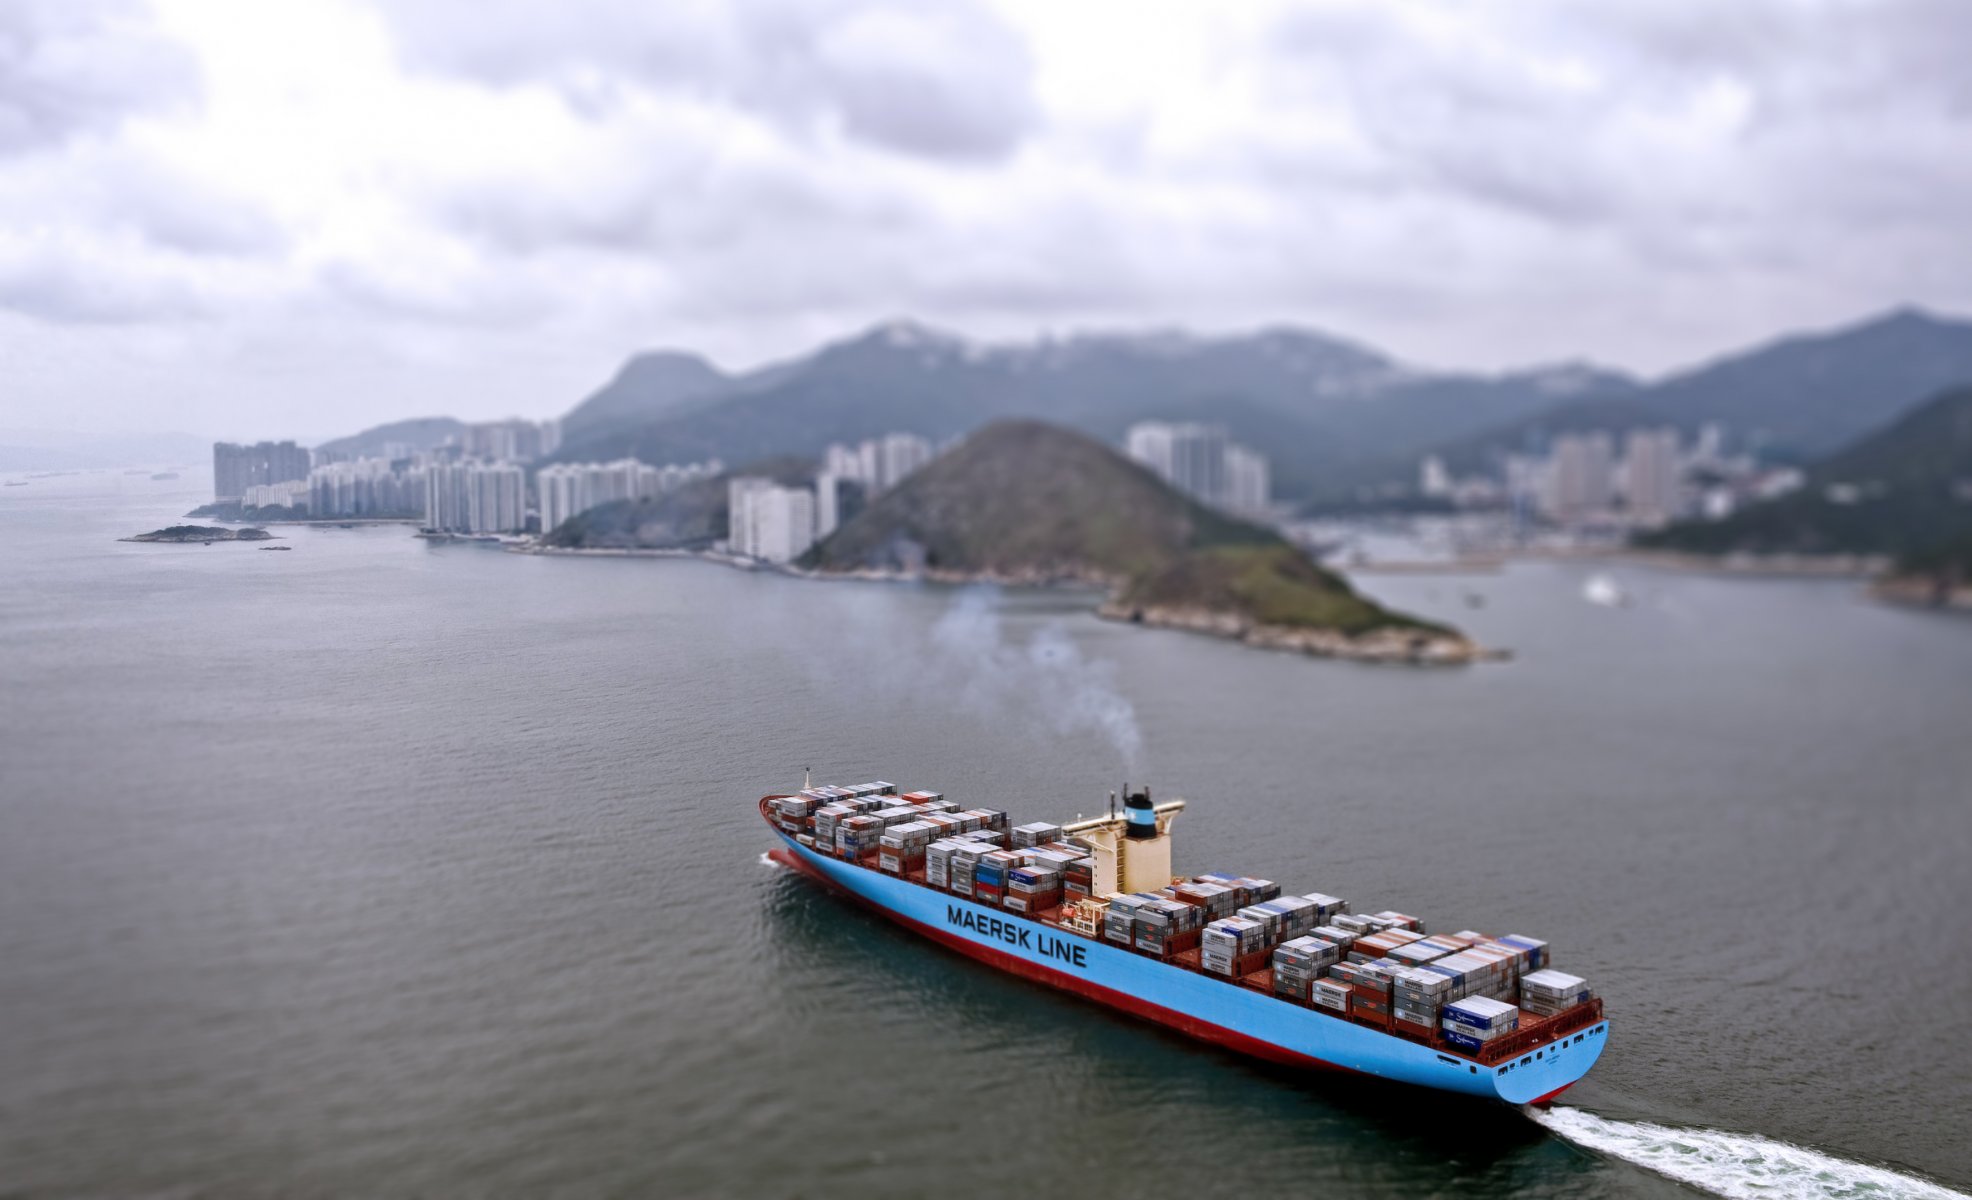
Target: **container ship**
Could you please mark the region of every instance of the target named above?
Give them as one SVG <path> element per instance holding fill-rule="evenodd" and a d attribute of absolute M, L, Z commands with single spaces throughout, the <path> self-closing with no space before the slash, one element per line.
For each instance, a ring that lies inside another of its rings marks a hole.
<path fill-rule="evenodd" d="M 1011 824 L 1003 810 L 963 807 L 934 791 L 907 792 L 881 781 L 847 787 L 817 786 L 761 797 L 758 810 L 782 842 L 769 856 L 972 958 L 1244 1053 L 1291 1066 L 1331 1069 L 1519 1104 L 1546 1103 L 1586 1074 L 1608 1041 L 1602 1001 L 1582 978 L 1553 968 L 1545 940 L 1516 934 L 1432 933 L 1414 916 L 1395 911 L 1355 913 L 1346 899 L 1321 893 L 1287 894 L 1273 881 L 1219 873 L 1185 877 L 1172 873 L 1172 826 L 1185 801 L 1153 802 L 1148 788 L 1110 796 L 1105 814 L 1062 824 Z"/>

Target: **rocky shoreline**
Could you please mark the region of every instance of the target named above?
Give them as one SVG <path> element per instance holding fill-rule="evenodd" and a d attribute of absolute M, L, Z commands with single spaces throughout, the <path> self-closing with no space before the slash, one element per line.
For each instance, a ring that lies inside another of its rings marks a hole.
<path fill-rule="evenodd" d="M 1506 652 L 1487 649 L 1464 637 L 1415 628 L 1383 627 L 1354 636 L 1330 629 L 1312 629 L 1257 623 L 1235 614 L 1200 608 L 1125 606 L 1110 599 L 1097 610 L 1103 619 L 1203 634 L 1233 640 L 1255 648 L 1374 663 L 1428 666 L 1462 666 L 1484 661 L 1502 661 L 1510 657 Z"/>
<path fill-rule="evenodd" d="M 1972 613 L 1972 582 L 1920 575 L 1889 576 L 1876 582 L 1871 589 L 1871 594 L 1877 599 L 1898 605 Z"/>
<path fill-rule="evenodd" d="M 1464 637 L 1415 628 L 1385 627 L 1354 636 L 1339 631 L 1260 624 L 1233 613 L 1197 608 L 1123 606 L 1116 599 L 1125 581 L 1075 569 L 977 572 L 929 569 L 913 572 L 867 568 L 850 571 L 821 572 L 757 562 L 710 550 L 639 548 L 572 548 L 520 545 L 508 547 L 512 552 L 551 555 L 701 559 L 745 570 L 767 571 L 808 580 L 857 582 L 928 583 L 952 586 L 985 585 L 1019 588 L 1049 588 L 1098 592 L 1106 597 L 1095 611 L 1100 619 L 1201 634 L 1239 642 L 1254 648 L 1370 663 L 1425 666 L 1459 666 L 1510 659 L 1510 653 L 1486 648 Z"/>

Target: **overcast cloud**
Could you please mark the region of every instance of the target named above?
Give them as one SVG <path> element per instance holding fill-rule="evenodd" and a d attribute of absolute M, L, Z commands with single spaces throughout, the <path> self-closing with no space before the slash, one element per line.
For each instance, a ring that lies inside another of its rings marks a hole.
<path fill-rule="evenodd" d="M 1652 372 L 1793 328 L 1843 323 L 1901 303 L 1972 313 L 1972 6 L 1957 0 L 1604 0 L 1600 3 L 1061 3 L 1057 0 L 648 2 L 365 0 L 17 0 L 0 6 L 0 425 L 323 437 L 401 415 L 558 414 L 640 347 L 685 346 L 743 366 L 900 314 L 993 340 L 1088 328 L 1302 323 L 1366 340 L 1420 365 L 1498 367 L 1577 356 Z"/>

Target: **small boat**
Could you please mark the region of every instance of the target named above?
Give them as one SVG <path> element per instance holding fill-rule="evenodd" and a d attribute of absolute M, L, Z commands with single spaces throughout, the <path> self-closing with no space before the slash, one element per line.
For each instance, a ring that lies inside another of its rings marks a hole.
<path fill-rule="evenodd" d="M 1597 573 L 1584 582 L 1582 593 L 1584 599 L 1591 603 L 1607 607 L 1629 607 L 1633 599 L 1623 591 L 1608 574 Z"/>

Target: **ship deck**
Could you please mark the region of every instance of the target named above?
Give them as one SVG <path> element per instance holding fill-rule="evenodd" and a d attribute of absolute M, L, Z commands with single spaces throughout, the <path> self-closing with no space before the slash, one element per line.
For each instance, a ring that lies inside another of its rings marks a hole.
<path fill-rule="evenodd" d="M 1064 905 L 1028 913 L 1006 910 L 1012 916 L 1023 918 L 1059 933 L 1103 944 L 1233 987 L 1255 991 L 1292 1008 L 1368 1028 L 1430 1048 L 1437 1053 L 1490 1068 L 1596 1024 L 1603 1018 L 1603 1001 L 1598 997 L 1554 1016 L 1521 1023 L 1516 1031 L 1494 1038 L 1477 1054 L 1447 1042 L 1441 1032 L 1366 1014 L 1343 1014 L 1274 993 L 1272 967 L 1235 977 L 1204 971 L 1197 947 L 1162 955 L 1104 940 L 1099 927 L 1073 919 L 1073 906 Z M 901 873 L 882 871 L 877 864 L 878 855 L 873 852 L 856 861 L 840 857 L 838 861 L 922 887 L 936 894 L 972 899 L 962 893 L 947 891 L 929 883 L 920 867 Z M 760 811 L 772 827 L 781 828 L 768 805 L 780 796 L 769 795 L 760 799 Z M 836 856 L 817 847 L 811 834 L 787 832 L 818 853 Z"/>

